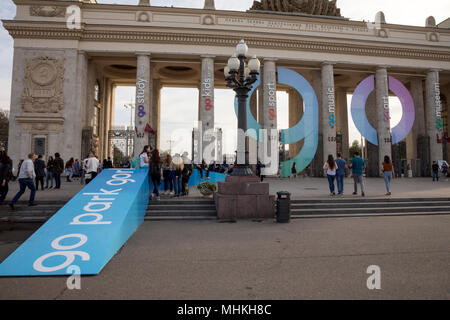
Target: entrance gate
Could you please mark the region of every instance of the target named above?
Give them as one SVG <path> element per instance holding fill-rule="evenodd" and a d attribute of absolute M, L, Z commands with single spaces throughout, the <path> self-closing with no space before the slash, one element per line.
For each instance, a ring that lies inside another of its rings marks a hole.
<path fill-rule="evenodd" d="M 112 129 L 114 130 L 109 130 L 108 135 L 108 141 L 110 148 L 110 153 L 112 153 L 112 160 L 114 164 L 120 166 L 129 158 L 131 159 L 133 155 L 134 145 L 133 140 L 136 131 L 124 129 Z"/>

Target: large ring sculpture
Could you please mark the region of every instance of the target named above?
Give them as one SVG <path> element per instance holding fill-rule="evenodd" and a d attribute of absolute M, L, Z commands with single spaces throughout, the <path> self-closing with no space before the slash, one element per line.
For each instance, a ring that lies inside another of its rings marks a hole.
<path fill-rule="evenodd" d="M 356 88 L 353 95 L 351 105 L 351 113 L 354 124 L 362 136 L 368 141 L 374 145 L 378 146 L 378 137 L 376 129 L 369 123 L 366 113 L 366 103 L 369 95 L 375 88 L 375 79 L 373 75 L 363 80 Z M 392 144 L 395 144 L 405 139 L 411 130 L 415 119 L 415 114 L 413 98 L 408 90 L 400 81 L 389 75 L 389 88 L 399 99 L 401 103 L 403 112 L 400 123 L 392 129 Z"/>

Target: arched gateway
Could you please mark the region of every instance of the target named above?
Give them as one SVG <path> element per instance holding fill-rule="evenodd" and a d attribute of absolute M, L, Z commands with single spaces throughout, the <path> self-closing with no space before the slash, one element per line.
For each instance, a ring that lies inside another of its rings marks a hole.
<path fill-rule="evenodd" d="M 163 86 L 195 87 L 199 89 L 199 119 L 202 123 L 202 130 L 214 129 L 214 88 L 226 88 L 223 70 L 237 43 L 243 38 L 262 62 L 261 82 L 258 100 L 255 95 L 250 100 L 253 116 L 264 129 L 276 129 L 276 98 L 272 96 L 275 89 L 289 92 L 289 122 L 292 127 L 301 120 L 304 112 L 303 97 L 291 87 L 277 81 L 277 68 L 294 70 L 310 83 L 318 98 L 319 110 L 318 148 L 311 166 L 315 175 L 321 175 L 323 163 L 328 154 L 342 153 L 347 159 L 349 148 L 347 98 L 365 78 L 374 78 L 374 89 L 367 97 L 365 107 L 367 118 L 376 135 L 378 144 L 367 143 L 366 151 L 374 167 L 373 175 L 378 175 L 377 166 L 383 156 L 402 149 L 391 144 L 388 99 L 391 76 L 408 89 L 414 104 L 415 121 L 406 139 L 406 150 L 402 156 L 414 166 L 415 175 L 429 174 L 430 161 L 448 159 L 448 119 L 447 102 L 450 97 L 450 26 L 448 20 L 436 26 L 433 17 L 427 18 L 425 27 L 403 26 L 385 23 L 382 12 L 374 24 L 343 18 L 335 0 L 264 0 L 256 3 L 246 12 L 215 10 L 214 1 L 205 1 L 205 9 L 172 8 L 151 6 L 149 1 L 141 0 L 138 5 L 115 5 L 97 4 L 95 0 L 63 1 L 14 0 L 17 6 L 17 14 L 14 20 L 3 21 L 3 25 L 14 39 L 14 61 L 12 85 L 9 142 L 9 152 L 15 163 L 31 150 L 47 156 L 58 151 L 64 158 L 85 156 L 92 149 L 102 158 L 114 155 L 109 139 L 112 133 L 114 88 L 120 85 L 136 85 L 136 124 L 133 135 L 135 153 L 145 144 L 159 145 L 160 91 Z M 304 142 L 299 141 L 290 145 L 290 155 L 293 159 L 300 151 Z"/>

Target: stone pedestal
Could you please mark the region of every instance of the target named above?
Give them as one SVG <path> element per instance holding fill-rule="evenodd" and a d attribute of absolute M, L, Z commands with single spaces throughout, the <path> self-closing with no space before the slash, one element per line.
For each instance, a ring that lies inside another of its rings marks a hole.
<path fill-rule="evenodd" d="M 228 176 L 225 182 L 218 182 L 218 192 L 214 196 L 218 218 L 222 220 L 253 219 L 270 219 L 275 217 L 275 196 L 269 195 L 269 184 L 260 182 L 259 178 L 255 176 Z"/>

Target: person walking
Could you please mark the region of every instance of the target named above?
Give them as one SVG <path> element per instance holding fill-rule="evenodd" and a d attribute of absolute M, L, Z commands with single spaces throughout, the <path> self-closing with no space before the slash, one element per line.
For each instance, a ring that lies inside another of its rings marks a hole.
<path fill-rule="evenodd" d="M 149 169 L 150 177 L 153 185 L 153 189 L 151 195 L 152 199 L 154 194 L 156 201 L 160 200 L 159 192 L 159 188 L 161 183 L 161 177 L 162 163 L 158 149 L 154 149 L 153 153 L 152 151 L 152 156 L 150 160 Z"/>
<path fill-rule="evenodd" d="M 0 204 L 2 204 L 6 197 L 8 193 L 9 189 L 8 185 L 9 181 L 12 177 L 12 162 L 10 158 L 8 156 L 4 148 L 0 146 Z"/>
<path fill-rule="evenodd" d="M 65 168 L 66 170 L 66 178 L 67 182 L 72 182 L 73 173 L 74 173 L 73 169 L 74 165 L 74 158 L 70 158 L 70 160 L 66 162 Z"/>
<path fill-rule="evenodd" d="M 292 175 L 294 179 L 297 177 L 297 173 L 296 162 L 293 162 L 293 164 L 291 170 Z"/>
<path fill-rule="evenodd" d="M 350 166 L 352 170 L 352 174 L 354 181 L 354 190 L 353 195 L 358 195 L 357 188 L 358 183 L 360 184 L 361 188 L 361 194 L 364 198 L 365 194 L 365 189 L 363 179 L 363 173 L 365 168 L 365 164 L 363 159 L 360 157 L 359 152 L 355 152 L 354 157 L 351 161 L 351 165 Z"/>
<path fill-rule="evenodd" d="M 335 196 L 336 195 L 335 190 L 335 186 L 334 182 L 336 177 L 337 165 L 333 155 L 329 154 L 328 159 L 325 163 L 323 168 L 326 173 L 328 179 L 329 185 L 330 194 L 331 196 Z"/>
<path fill-rule="evenodd" d="M 262 164 L 260 160 L 258 160 L 256 167 L 256 174 L 260 179 L 260 180 L 262 183 L 265 177 L 262 172 L 264 167 L 266 166 Z"/>
<path fill-rule="evenodd" d="M 39 155 L 37 159 L 34 162 L 34 167 L 36 176 L 35 180 L 36 188 L 36 192 L 39 188 L 39 182 L 41 185 L 41 190 L 44 190 L 44 186 L 45 168 L 46 166 L 45 161 L 42 160 L 43 156 L 41 155 Z"/>
<path fill-rule="evenodd" d="M 337 153 L 337 157 L 336 162 L 337 166 L 336 175 L 336 182 L 338 191 L 338 195 L 343 195 L 344 193 L 344 187 L 345 171 L 347 167 L 347 163 L 346 162 L 342 157 L 341 153 Z"/>
<path fill-rule="evenodd" d="M 188 185 L 190 177 L 192 173 L 192 165 L 188 164 L 184 164 L 184 167 L 182 171 L 182 195 L 186 196 L 187 195 L 189 194 L 189 185 Z"/>
<path fill-rule="evenodd" d="M 31 190 L 28 206 L 33 206 L 37 205 L 34 202 L 36 190 L 34 182 L 36 176 L 34 166 L 34 160 L 36 159 L 36 155 L 33 153 L 29 153 L 27 159 L 23 161 L 18 179 L 19 180 L 20 190 L 11 201 L 9 204 L 10 207 L 13 211 L 15 209 L 15 205 L 20 198 L 25 192 L 27 187 Z"/>
<path fill-rule="evenodd" d="M 148 145 L 145 145 L 143 149 L 139 156 L 140 160 L 140 168 L 144 168 L 149 167 L 149 151 L 150 149 Z"/>
<path fill-rule="evenodd" d="M 436 181 L 439 181 L 439 166 L 436 161 L 433 161 L 432 168 L 432 173 L 433 183 L 436 179 Z"/>
<path fill-rule="evenodd" d="M 182 157 L 178 154 L 177 153 L 173 159 L 174 171 L 173 185 L 174 183 L 174 197 L 180 197 L 182 193 L 182 172 L 184 168 L 184 165 Z"/>
<path fill-rule="evenodd" d="M 86 185 L 94 179 L 97 175 L 99 167 L 99 161 L 95 156 L 93 152 L 90 152 L 87 160 L 85 166 L 85 171 L 86 173 L 85 177 Z"/>
<path fill-rule="evenodd" d="M 46 184 L 45 188 L 53 188 L 54 172 L 54 158 L 51 156 L 49 156 L 46 167 L 47 171 L 46 172 Z M 51 185 L 50 187 L 49 185 L 49 180 Z"/>
<path fill-rule="evenodd" d="M 448 181 L 448 165 L 446 161 L 445 160 L 442 164 L 441 171 L 446 182 Z"/>
<path fill-rule="evenodd" d="M 164 193 L 167 194 L 172 194 L 173 192 L 173 187 L 174 167 L 171 155 L 167 155 L 165 160 L 163 164 L 162 165 L 163 174 L 164 186 Z"/>
<path fill-rule="evenodd" d="M 61 185 L 61 174 L 63 173 L 64 169 L 64 162 L 59 153 L 55 153 L 54 165 L 54 169 L 53 173 L 55 178 L 55 189 L 60 189 Z"/>
<path fill-rule="evenodd" d="M 386 155 L 382 164 L 382 167 L 384 179 L 386 187 L 386 195 L 390 196 L 391 194 L 391 181 L 394 177 L 394 167 L 392 161 L 391 161 L 389 156 Z"/>

